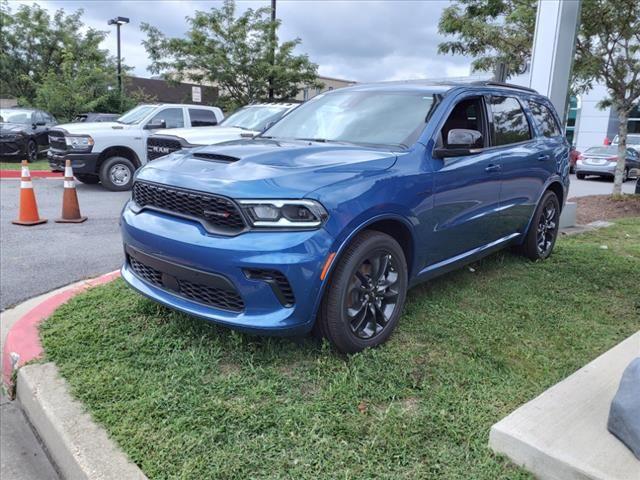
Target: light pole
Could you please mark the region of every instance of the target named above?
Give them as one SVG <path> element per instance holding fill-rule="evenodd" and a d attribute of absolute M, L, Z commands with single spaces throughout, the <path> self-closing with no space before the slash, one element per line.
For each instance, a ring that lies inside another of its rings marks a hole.
<path fill-rule="evenodd" d="M 271 20 L 272 24 L 271 39 L 271 61 L 272 69 L 275 65 L 275 60 L 276 38 L 276 28 L 275 24 L 276 20 L 276 0 L 271 0 Z M 273 72 L 269 77 L 269 87 L 268 96 L 270 101 L 273 101 L 274 96 L 273 79 Z"/>
<path fill-rule="evenodd" d="M 122 83 L 121 60 L 121 52 L 120 29 L 121 25 L 127 24 L 130 22 L 130 18 L 118 16 L 108 21 L 108 25 L 116 25 L 117 31 L 117 76 L 119 95 L 122 96 Z"/>

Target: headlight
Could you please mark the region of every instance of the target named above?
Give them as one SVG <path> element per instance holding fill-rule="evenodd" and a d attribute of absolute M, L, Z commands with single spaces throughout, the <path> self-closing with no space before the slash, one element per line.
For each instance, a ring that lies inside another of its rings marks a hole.
<path fill-rule="evenodd" d="M 67 146 L 74 150 L 90 150 L 94 144 L 92 137 L 88 136 L 83 136 L 77 135 L 79 136 L 65 136 L 65 141 Z"/>
<path fill-rule="evenodd" d="M 316 228 L 322 225 L 328 217 L 328 213 L 320 203 L 313 200 L 302 199 L 300 200 L 238 200 L 241 206 L 254 227 L 271 228 Z"/>

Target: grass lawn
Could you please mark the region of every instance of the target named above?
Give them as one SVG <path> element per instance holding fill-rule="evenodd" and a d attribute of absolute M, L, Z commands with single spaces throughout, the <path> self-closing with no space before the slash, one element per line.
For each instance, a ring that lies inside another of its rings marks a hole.
<path fill-rule="evenodd" d="M 50 171 L 48 160 L 44 159 L 29 163 L 30 170 L 43 170 Z M 20 170 L 21 166 L 21 162 L 17 161 L 8 162 L 0 162 L 0 170 Z"/>
<path fill-rule="evenodd" d="M 640 218 L 619 220 L 614 227 L 560 240 L 550 260 L 536 264 L 505 251 L 492 257 L 412 290 L 397 332 L 386 346 L 345 358 L 314 341 L 251 337 L 171 312 L 129 290 L 121 280 L 78 296 L 43 324 L 41 332 L 47 359 L 55 361 L 77 397 L 150 478 L 240 478 L 349 479 L 389 478 L 506 479 L 530 478 L 527 473 L 491 453 L 487 445 L 489 426 L 640 328 Z"/>

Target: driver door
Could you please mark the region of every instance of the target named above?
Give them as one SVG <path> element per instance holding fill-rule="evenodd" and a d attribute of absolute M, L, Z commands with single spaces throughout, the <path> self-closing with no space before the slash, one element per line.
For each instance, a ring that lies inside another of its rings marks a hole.
<path fill-rule="evenodd" d="M 453 155 L 442 158 L 433 158 L 434 192 L 434 205 L 431 214 L 433 240 L 428 247 L 431 251 L 428 256 L 429 265 L 435 268 L 464 257 L 498 239 L 501 230 L 499 226 L 501 221 L 500 208 L 501 167 L 500 154 L 491 149 L 487 111 L 484 96 L 469 96 L 458 101 L 451 109 L 435 140 L 436 149 L 450 149 Z M 457 145 L 451 143 L 466 133 L 476 141 L 471 145 Z"/>

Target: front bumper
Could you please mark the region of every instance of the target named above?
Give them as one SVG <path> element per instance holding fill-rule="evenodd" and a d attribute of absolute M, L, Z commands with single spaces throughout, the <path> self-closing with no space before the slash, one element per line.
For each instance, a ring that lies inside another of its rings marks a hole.
<path fill-rule="evenodd" d="M 212 307 L 181 295 L 176 289 L 160 287 L 137 274 L 130 261 L 129 254 L 122 268 L 122 277 L 131 286 L 144 295 L 173 309 L 239 330 L 262 335 L 297 335 L 307 333 L 312 327 L 322 293 L 323 283 L 320 279 L 320 273 L 334 242 L 333 238 L 324 229 L 296 232 L 266 232 L 252 231 L 232 237 L 208 234 L 199 223 L 146 209 L 137 214 L 125 205 L 121 226 L 125 249 L 132 249 L 154 259 L 160 259 L 180 275 L 180 269 L 185 269 L 229 282 L 242 298 L 242 309 L 238 311 Z M 296 301 L 292 306 L 285 306 L 269 282 L 250 277 L 246 272 L 251 269 L 277 270 L 287 278 Z"/>
<path fill-rule="evenodd" d="M 50 149 L 47 154 L 49 164 L 51 171 L 64 171 L 65 166 L 65 162 L 67 159 L 71 160 L 72 166 L 74 173 L 85 174 L 97 174 L 97 164 L 100 153 L 84 153 L 66 152 Z"/>
<path fill-rule="evenodd" d="M 609 176 L 613 177 L 615 175 L 615 171 L 616 165 L 614 164 L 611 166 L 607 164 L 603 165 L 598 165 L 586 164 L 581 161 L 577 162 L 575 170 L 576 174 L 593 175 L 605 176 Z"/>
<path fill-rule="evenodd" d="M 21 160 L 26 158 L 26 143 L 27 143 L 25 138 L 6 139 L 0 138 L 0 157 L 5 158 L 17 159 Z"/>

